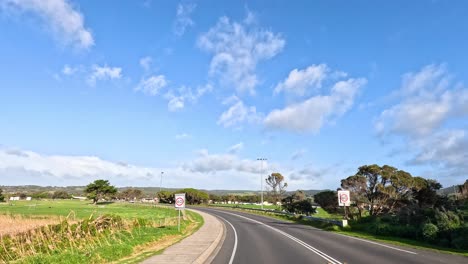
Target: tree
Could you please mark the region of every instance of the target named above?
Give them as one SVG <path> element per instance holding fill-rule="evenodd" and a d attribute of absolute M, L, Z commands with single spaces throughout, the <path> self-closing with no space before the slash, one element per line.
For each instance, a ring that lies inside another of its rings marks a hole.
<path fill-rule="evenodd" d="M 185 193 L 186 195 L 186 203 L 189 204 L 198 204 L 205 203 L 208 201 L 209 197 L 208 193 L 191 188 L 185 188 L 187 189 L 182 189 L 174 193 Z"/>
<path fill-rule="evenodd" d="M 3 194 L 3 190 L 1 188 L 0 190 L 0 202 L 4 202 L 5 200 L 5 198 Z"/>
<path fill-rule="evenodd" d="M 324 191 L 314 195 L 314 201 L 318 204 L 325 210 L 330 213 L 336 213 L 338 210 L 338 203 L 337 192 L 335 191 Z"/>
<path fill-rule="evenodd" d="M 270 187 L 269 193 L 272 197 L 275 204 L 280 201 L 282 196 L 285 192 L 287 187 L 288 186 L 286 182 L 284 182 L 284 177 L 282 174 L 278 173 L 272 173 L 272 174 L 268 176 L 265 180 L 266 180 L 266 184 Z"/>
<path fill-rule="evenodd" d="M 26 193 L 22 192 L 18 192 L 16 193 L 12 196 L 20 197 L 21 201 L 22 200 L 26 199 L 28 195 Z"/>
<path fill-rule="evenodd" d="M 160 191 L 162 192 L 158 192 L 157 195 L 160 203 L 167 203 L 172 204 L 174 201 L 174 193 L 173 193 L 169 191 Z"/>
<path fill-rule="evenodd" d="M 256 203 L 260 201 L 260 199 L 258 195 L 242 195 L 244 196 L 240 196 L 239 199 L 240 202 L 252 203 Z"/>
<path fill-rule="evenodd" d="M 441 189 L 442 185 L 435 180 L 427 179 L 420 177 L 414 177 L 413 183 L 412 194 L 413 192 L 413 197 L 417 203 L 420 208 L 434 208 L 435 205 L 438 199 L 437 190 Z"/>
<path fill-rule="evenodd" d="M 49 192 L 45 192 L 39 191 L 41 192 L 36 192 L 31 195 L 32 198 L 35 199 L 51 199 L 53 194 L 54 193 Z"/>
<path fill-rule="evenodd" d="M 143 196 L 143 192 L 139 189 L 133 188 L 129 188 L 123 191 L 118 194 L 119 199 L 123 199 L 127 201 L 130 200 L 139 199 Z"/>
<path fill-rule="evenodd" d="M 293 195 L 293 199 L 297 201 L 301 201 L 306 199 L 306 195 L 303 190 L 297 190 Z"/>
<path fill-rule="evenodd" d="M 354 188 L 360 190 L 360 193 L 366 198 L 370 208 L 369 212 L 371 216 L 379 215 L 386 212 L 393 212 L 396 208 L 400 208 L 409 200 L 413 184 L 413 177 L 409 173 L 387 165 L 381 167 L 375 164 L 371 165 L 366 165 L 359 167 L 358 172 L 353 176 L 357 176 L 360 180 L 352 181 L 346 181 L 344 185 L 348 188 Z M 366 184 L 364 189 L 362 177 L 366 178 Z"/>
<path fill-rule="evenodd" d="M 458 188 L 458 192 L 459 192 L 462 199 L 468 199 L 468 181 L 467 179 L 463 185 L 459 185 Z"/>
<path fill-rule="evenodd" d="M 72 196 L 65 191 L 55 191 L 52 196 L 53 199 L 70 199 L 71 197 Z"/>
<path fill-rule="evenodd" d="M 315 213 L 315 209 L 312 204 L 310 200 L 311 199 L 306 199 L 305 194 L 303 191 L 298 190 L 293 194 L 290 195 L 283 199 L 282 200 L 282 207 L 287 211 L 291 213 L 300 214 L 304 214 L 309 215 L 313 213 Z"/>
<path fill-rule="evenodd" d="M 209 194 L 209 200 L 212 200 L 212 202 L 217 202 L 221 201 L 221 197 L 215 194 Z"/>
<path fill-rule="evenodd" d="M 341 180 L 341 187 L 346 190 L 350 191 L 351 201 L 358 211 L 359 218 L 362 217 L 363 212 L 365 208 L 365 205 L 370 201 L 366 198 L 367 182 L 365 177 L 357 175 L 349 176 L 348 178 Z"/>
<path fill-rule="evenodd" d="M 100 179 L 95 181 L 94 182 L 87 185 L 84 191 L 87 195 L 88 198 L 93 200 L 93 203 L 96 204 L 99 200 L 104 198 L 108 198 L 108 196 L 113 195 L 117 193 L 117 189 L 114 186 L 110 185 L 109 181 Z"/>

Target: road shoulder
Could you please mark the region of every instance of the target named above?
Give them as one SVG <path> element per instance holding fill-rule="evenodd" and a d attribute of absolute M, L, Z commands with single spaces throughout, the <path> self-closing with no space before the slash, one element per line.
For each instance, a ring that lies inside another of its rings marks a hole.
<path fill-rule="evenodd" d="M 213 259 L 225 238 L 225 226 L 219 219 L 212 215 L 196 210 L 192 210 L 194 211 L 202 216 L 204 220 L 204 224 L 200 229 L 190 236 L 182 240 L 178 243 L 167 248 L 159 255 L 154 256 L 142 262 L 142 264 L 163 263 L 169 263 L 173 264 L 182 263 L 198 263 L 196 264 L 209 263 Z"/>

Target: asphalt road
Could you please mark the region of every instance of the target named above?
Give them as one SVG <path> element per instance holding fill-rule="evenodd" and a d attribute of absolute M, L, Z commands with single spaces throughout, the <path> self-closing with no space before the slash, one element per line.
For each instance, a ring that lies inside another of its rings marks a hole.
<path fill-rule="evenodd" d="M 376 263 L 380 264 L 393 263 L 443 263 L 447 264 L 458 263 L 468 264 L 468 257 L 439 253 L 433 251 L 423 250 L 375 242 L 341 235 L 321 230 L 308 226 L 286 222 L 280 220 L 229 210 L 205 208 L 197 208 L 197 209 L 219 217 L 226 225 L 226 238 L 221 248 L 212 263 L 221 264 L 240 263 L 244 264 L 253 263 L 285 263 L 289 264 L 304 263 Z"/>

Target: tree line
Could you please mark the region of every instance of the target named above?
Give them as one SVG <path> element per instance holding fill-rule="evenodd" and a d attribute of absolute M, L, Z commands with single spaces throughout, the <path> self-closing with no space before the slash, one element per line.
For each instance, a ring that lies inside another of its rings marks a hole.
<path fill-rule="evenodd" d="M 468 249 L 468 224 L 465 220 L 468 210 L 468 180 L 462 185 L 456 186 L 457 196 L 448 197 L 437 193 L 443 186 L 435 180 L 412 175 L 407 172 L 388 165 L 381 166 L 374 164 L 359 167 L 357 173 L 341 180 L 340 189 L 349 190 L 351 197 L 351 206 L 345 209 L 352 220 L 351 226 L 354 230 L 363 231 L 378 235 L 395 236 L 420 240 L 437 244 L 443 246 L 464 249 Z M 337 191 L 325 191 L 315 195 L 314 200 L 325 210 L 331 213 L 344 213 L 343 208 L 338 208 Z"/>

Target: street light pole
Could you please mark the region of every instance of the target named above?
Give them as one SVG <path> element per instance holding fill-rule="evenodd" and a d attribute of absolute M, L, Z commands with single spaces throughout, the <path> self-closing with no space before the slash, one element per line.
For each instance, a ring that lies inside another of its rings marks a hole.
<path fill-rule="evenodd" d="M 261 162 L 260 176 L 261 186 L 261 207 L 262 211 L 264 209 L 263 207 L 264 203 L 263 198 L 263 161 L 265 161 L 268 159 L 264 158 L 257 158 L 257 160 Z"/>
<path fill-rule="evenodd" d="M 160 176 L 161 174 L 160 179 L 160 186 L 159 191 L 161 194 L 162 184 L 162 177 L 164 173 L 162 170 L 161 172 Z"/>

